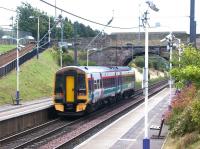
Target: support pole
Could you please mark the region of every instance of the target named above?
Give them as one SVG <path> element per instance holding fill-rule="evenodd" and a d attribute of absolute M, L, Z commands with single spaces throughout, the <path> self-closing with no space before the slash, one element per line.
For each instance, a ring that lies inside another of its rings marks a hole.
<path fill-rule="evenodd" d="M 171 110 L 171 106 L 172 94 L 172 77 L 170 73 L 169 87 L 170 89 L 169 93 L 170 91 L 169 96 L 169 110 Z M 173 48 L 172 43 L 173 45 L 172 40 L 169 40 L 170 56 L 170 72 L 172 68 L 172 61 L 171 63 L 172 59 L 172 46 Z"/>
<path fill-rule="evenodd" d="M 62 49 L 63 45 L 63 24 L 62 15 L 60 19 L 62 20 L 60 20 L 61 22 L 61 39 L 60 52 L 60 66 L 62 69 L 63 65 L 62 55 L 63 53 Z"/>
<path fill-rule="evenodd" d="M 144 20 L 143 24 L 144 22 L 145 36 L 145 63 L 144 72 L 145 76 L 144 80 L 145 96 L 145 108 L 144 123 L 144 128 L 145 130 L 143 142 L 143 149 L 150 149 L 150 139 L 148 137 L 148 56 L 149 58 L 148 53 L 148 21 L 147 23 L 148 18 L 147 17 L 148 11 L 146 11 L 144 15 L 146 16 L 144 16 Z"/>
<path fill-rule="evenodd" d="M 38 21 L 38 27 L 37 40 L 37 59 L 39 59 L 39 46 L 40 34 L 39 27 L 39 23 L 40 19 L 39 21 L 39 16 L 37 17 Z"/>
<path fill-rule="evenodd" d="M 17 60 L 16 71 L 17 83 L 16 98 L 16 105 L 19 105 L 19 99 L 20 95 L 19 90 L 19 71 L 20 73 L 19 66 L 19 34 L 18 25 L 19 27 L 18 18 L 19 20 L 18 15 L 16 20 L 17 22 L 17 46 L 16 51 L 17 49 L 16 53 L 17 51 Z"/>
<path fill-rule="evenodd" d="M 50 15 L 49 17 L 49 27 L 48 34 L 49 32 L 48 42 L 50 45 L 51 38 L 51 34 L 50 21 Z"/>

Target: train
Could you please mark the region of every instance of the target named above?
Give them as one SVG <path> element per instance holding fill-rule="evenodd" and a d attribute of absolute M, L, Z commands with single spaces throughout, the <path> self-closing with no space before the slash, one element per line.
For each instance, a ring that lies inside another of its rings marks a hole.
<path fill-rule="evenodd" d="M 101 106 L 106 104 L 110 104 L 115 102 L 120 99 L 129 97 L 133 95 L 135 90 L 135 69 L 127 66 L 114 66 L 110 67 L 104 66 L 67 66 L 62 68 L 55 73 L 54 92 L 53 100 L 55 109 L 59 115 L 66 116 L 78 116 L 93 112 Z"/>

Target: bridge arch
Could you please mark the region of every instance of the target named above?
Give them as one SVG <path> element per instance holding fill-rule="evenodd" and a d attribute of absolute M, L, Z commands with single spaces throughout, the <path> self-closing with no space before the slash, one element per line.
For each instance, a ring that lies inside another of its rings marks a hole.
<path fill-rule="evenodd" d="M 123 66 L 128 65 L 128 64 L 132 59 L 132 57 L 141 56 L 139 55 L 144 55 L 144 46 L 136 46 L 132 47 L 128 46 L 119 47 L 115 46 L 117 47 L 109 47 L 105 48 L 100 51 L 96 51 L 90 54 L 89 56 L 89 60 L 92 61 L 96 62 L 97 65 L 106 66 L 115 66 L 113 65 Z M 160 56 L 168 60 L 169 58 L 169 53 L 167 50 L 166 46 L 149 46 L 149 54 L 159 55 Z"/>

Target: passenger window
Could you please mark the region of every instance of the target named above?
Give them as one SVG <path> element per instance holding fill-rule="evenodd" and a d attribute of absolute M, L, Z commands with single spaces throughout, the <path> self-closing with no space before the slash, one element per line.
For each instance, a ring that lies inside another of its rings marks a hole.
<path fill-rule="evenodd" d="M 84 74 L 78 74 L 78 80 L 77 87 L 79 96 L 80 95 L 86 95 L 86 89 L 85 76 Z"/>
<path fill-rule="evenodd" d="M 98 87 L 97 80 L 94 80 L 94 89 L 97 89 Z"/>

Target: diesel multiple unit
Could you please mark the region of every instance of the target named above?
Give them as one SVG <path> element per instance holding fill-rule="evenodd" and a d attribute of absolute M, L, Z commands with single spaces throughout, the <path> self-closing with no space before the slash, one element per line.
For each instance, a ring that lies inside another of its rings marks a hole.
<path fill-rule="evenodd" d="M 60 115 L 81 115 L 87 112 L 91 112 L 93 111 L 103 104 L 112 102 L 118 100 L 123 97 L 131 96 L 134 92 L 135 86 L 135 73 L 133 68 L 127 67 L 118 67 L 88 66 L 69 66 L 63 68 L 56 72 L 55 78 L 54 97 L 54 104 L 56 109 Z"/>

